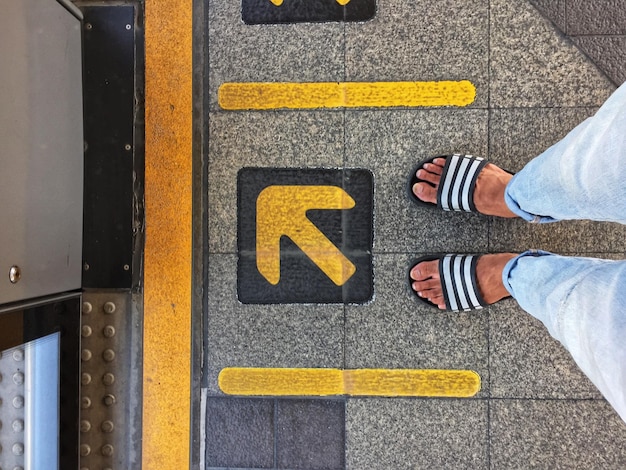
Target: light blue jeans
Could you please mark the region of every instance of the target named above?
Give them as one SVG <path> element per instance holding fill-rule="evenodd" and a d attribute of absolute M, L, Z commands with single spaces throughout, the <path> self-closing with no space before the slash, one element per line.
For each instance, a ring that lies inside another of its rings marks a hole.
<path fill-rule="evenodd" d="M 551 335 L 565 346 L 579 366 L 597 387 L 626 423 L 626 261 L 612 261 L 575 257 L 566 257 L 539 251 L 528 251 L 511 260 L 504 269 L 503 280 L 507 289 L 523 309 L 544 323 Z M 578 126 L 562 140 L 534 159 L 512 179 L 506 189 L 506 202 L 512 211 L 530 222 L 549 222 L 562 220 L 585 219 L 626 224 L 626 83 L 611 96 L 595 115 Z"/>

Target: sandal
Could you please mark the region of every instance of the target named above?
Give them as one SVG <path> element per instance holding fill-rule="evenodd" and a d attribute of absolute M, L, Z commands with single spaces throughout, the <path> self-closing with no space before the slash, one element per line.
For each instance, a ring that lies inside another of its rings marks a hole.
<path fill-rule="evenodd" d="M 489 305 L 480 294 L 476 274 L 476 268 L 477 262 L 481 255 L 439 254 L 441 255 L 427 255 L 414 260 L 409 271 L 409 285 L 416 298 L 425 303 L 442 311 L 437 305 L 427 299 L 421 297 L 413 290 L 412 285 L 413 280 L 410 276 L 410 272 L 416 265 L 426 261 L 439 260 L 439 272 L 442 284 L 444 298 L 447 311 L 457 312 L 481 309 Z"/>
<path fill-rule="evenodd" d="M 478 213 L 473 201 L 476 180 L 480 172 L 488 162 L 485 158 L 468 155 L 455 154 L 434 157 L 423 160 L 414 168 L 409 179 L 408 192 L 411 199 L 419 205 L 451 211 L 457 211 Z M 426 164 L 432 162 L 437 158 L 445 158 L 446 160 L 441 179 L 442 183 L 437 187 L 437 204 L 421 201 L 413 192 L 414 184 L 426 181 L 416 177 L 416 172 Z"/>

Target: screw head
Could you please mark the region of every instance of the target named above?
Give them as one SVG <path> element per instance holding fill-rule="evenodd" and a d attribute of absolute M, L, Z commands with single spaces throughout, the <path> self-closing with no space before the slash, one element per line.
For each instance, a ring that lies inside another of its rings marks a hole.
<path fill-rule="evenodd" d="M 18 265 L 13 265 L 9 270 L 9 279 L 12 284 L 16 284 L 21 278 L 21 270 Z"/>

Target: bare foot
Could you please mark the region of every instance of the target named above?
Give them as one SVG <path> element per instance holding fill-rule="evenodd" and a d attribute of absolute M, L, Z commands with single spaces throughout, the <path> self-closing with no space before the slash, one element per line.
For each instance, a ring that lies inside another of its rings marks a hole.
<path fill-rule="evenodd" d="M 482 214 L 510 218 L 519 217 L 510 211 L 505 202 L 504 193 L 506 186 L 513 176 L 489 162 L 478 175 L 474 195 L 474 203 L 478 211 Z M 425 164 L 416 174 L 419 179 L 426 181 L 415 184 L 412 189 L 415 195 L 422 201 L 437 204 L 437 191 L 446 161 L 446 158 L 436 158 L 433 163 Z"/>
<path fill-rule="evenodd" d="M 480 257 L 477 262 L 476 269 L 479 291 L 484 300 L 490 305 L 510 295 L 502 281 L 502 273 L 507 262 L 518 255 L 513 253 L 499 253 L 497 254 L 487 254 Z M 439 260 L 421 262 L 410 270 L 410 276 L 413 281 L 411 285 L 417 295 L 435 304 L 441 309 L 446 309 L 439 271 Z"/>

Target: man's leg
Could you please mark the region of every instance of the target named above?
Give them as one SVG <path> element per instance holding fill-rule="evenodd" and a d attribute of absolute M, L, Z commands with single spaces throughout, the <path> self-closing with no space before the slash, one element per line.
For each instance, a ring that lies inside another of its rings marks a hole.
<path fill-rule="evenodd" d="M 609 98 L 596 114 L 579 125 L 562 140 L 531 161 L 508 184 L 505 191 L 505 200 L 510 210 L 529 221 L 546 222 L 558 220 L 585 219 L 626 223 L 626 83 Z"/>
<path fill-rule="evenodd" d="M 552 336 L 564 345 L 581 369 L 597 387 L 626 423 L 626 261 L 614 261 L 560 256 L 543 252 L 526 252 L 508 262 L 503 271 L 502 278 L 505 287 L 523 309 L 543 322 Z"/>

